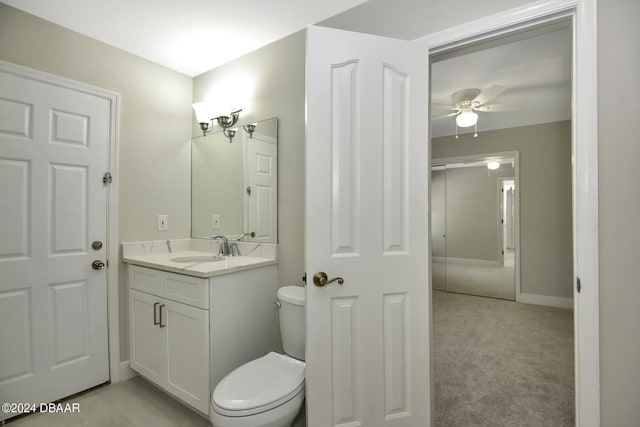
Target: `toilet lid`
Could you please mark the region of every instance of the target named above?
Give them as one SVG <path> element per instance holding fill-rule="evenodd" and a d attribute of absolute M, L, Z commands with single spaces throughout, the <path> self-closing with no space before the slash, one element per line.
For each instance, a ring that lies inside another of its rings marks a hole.
<path fill-rule="evenodd" d="M 304 363 L 288 356 L 271 352 L 260 358 L 244 364 L 229 374 L 216 386 L 212 398 L 213 405 L 223 413 L 230 415 L 242 411 L 244 416 L 251 412 L 255 413 L 275 407 L 289 400 L 304 388 Z"/>

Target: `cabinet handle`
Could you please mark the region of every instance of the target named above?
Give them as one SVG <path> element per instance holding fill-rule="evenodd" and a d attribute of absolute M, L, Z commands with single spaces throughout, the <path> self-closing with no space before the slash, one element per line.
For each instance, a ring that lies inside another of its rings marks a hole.
<path fill-rule="evenodd" d="M 162 308 L 166 306 L 163 303 L 159 308 L 159 327 L 162 328 L 166 327 L 166 322 L 164 325 L 162 322 Z"/>
<path fill-rule="evenodd" d="M 155 302 L 157 303 L 154 303 L 154 325 L 159 325 L 160 323 L 157 319 L 157 308 L 159 304 L 159 302 Z"/>

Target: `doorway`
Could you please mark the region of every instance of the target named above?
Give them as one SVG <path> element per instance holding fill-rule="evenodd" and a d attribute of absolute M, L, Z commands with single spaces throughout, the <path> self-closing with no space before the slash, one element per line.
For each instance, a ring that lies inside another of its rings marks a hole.
<path fill-rule="evenodd" d="M 432 170 L 432 216 L 433 288 L 446 291 L 548 305 L 572 306 L 573 248 L 572 223 L 572 126 L 571 103 L 572 79 L 572 43 L 571 22 L 565 21 L 497 40 L 447 52 L 432 58 L 432 155 L 436 170 Z M 518 340 L 532 341 L 522 329 L 519 333 L 508 316 L 498 319 L 502 305 L 482 312 L 470 299 L 454 300 L 434 292 L 434 369 L 451 364 L 455 354 L 439 360 L 445 352 L 437 345 L 458 346 L 466 361 L 487 358 L 487 365 L 448 370 L 449 375 L 462 369 L 478 383 L 467 389 L 469 381 L 448 381 L 448 391 L 454 383 L 464 387 L 452 394 L 481 396 L 482 383 L 511 385 L 501 372 L 491 370 L 493 357 L 503 353 L 519 360 L 526 345 L 519 345 Z M 554 425 L 573 425 L 573 360 L 556 373 L 559 364 L 550 362 L 537 367 L 558 383 L 538 383 L 539 389 L 562 387 L 571 397 L 551 420 Z M 494 151 L 517 150 L 528 179 L 512 170 L 495 177 L 490 191 L 480 185 L 484 176 L 489 176 L 487 156 Z M 561 350 L 565 356 L 573 354 L 573 331 L 567 336 L 566 329 L 572 325 L 573 316 L 569 310 L 561 310 L 557 323 L 549 324 L 539 335 L 556 328 L 565 332 L 551 339 L 563 343 Z M 482 284 L 483 279 L 493 286 L 498 286 L 500 279 L 487 273 L 487 262 L 495 263 L 493 270 L 509 271 L 518 282 L 510 296 L 488 291 Z M 469 224 L 483 216 L 490 217 L 492 234 L 487 236 Z M 459 84 L 448 92 L 448 99 L 438 97 L 439 69 L 449 85 Z M 438 389 L 443 383 L 435 370 L 436 420 L 443 421 L 439 413 L 447 399 L 438 399 Z M 469 411 L 480 417 L 484 409 L 494 416 L 501 405 L 479 404 Z M 524 122 L 522 113 L 534 117 L 538 101 L 542 114 L 539 122 Z M 511 44 L 520 46 L 516 50 L 526 53 L 527 58 L 501 51 Z M 540 72 L 552 63 L 559 65 L 549 83 L 543 80 L 551 74 Z M 442 160 L 451 157 L 466 157 L 470 165 Z M 554 101 L 541 101 L 543 95 L 552 97 L 555 91 L 561 99 L 558 106 Z M 472 124 L 457 119 L 465 113 L 476 115 Z M 464 305 L 465 309 L 450 317 L 441 309 L 446 303 L 450 313 Z M 523 305 L 512 304 L 514 319 L 518 318 Z M 484 336 L 475 346 L 468 346 L 470 337 Z M 442 342 L 461 331 L 462 340 Z M 477 328 L 485 319 L 493 319 L 483 331 Z M 532 402 L 531 407 L 540 414 L 544 405 Z M 472 269 L 478 274 L 464 276 L 465 284 L 456 275 L 463 275 Z M 546 48 L 559 49 L 544 60 Z M 483 353 L 481 344 L 491 342 L 490 351 Z M 466 181 L 457 182 L 460 172 L 470 176 Z M 522 201 L 523 210 L 519 214 L 514 201 Z M 526 253 L 524 261 L 517 247 L 518 242 Z M 515 226 L 520 223 L 528 226 L 520 233 Z M 496 61 L 503 69 L 493 69 L 490 61 Z M 509 370 L 511 359 L 499 363 Z M 500 336 L 492 335 L 492 328 L 500 328 Z M 513 370 L 521 373 L 527 370 L 514 365 Z M 436 257 L 444 247 L 444 260 Z M 486 165 L 473 165 L 474 161 L 485 161 Z M 546 259 L 537 265 L 535 256 Z M 444 223 L 445 233 L 436 234 Z M 437 211 L 439 206 L 444 206 L 444 215 Z M 489 194 L 493 194 L 492 203 L 487 203 Z M 558 186 L 552 176 L 560 177 Z M 513 340 L 499 341 L 509 335 Z M 444 201 L 434 200 L 444 194 Z M 488 303 L 477 303 L 484 308 Z"/>

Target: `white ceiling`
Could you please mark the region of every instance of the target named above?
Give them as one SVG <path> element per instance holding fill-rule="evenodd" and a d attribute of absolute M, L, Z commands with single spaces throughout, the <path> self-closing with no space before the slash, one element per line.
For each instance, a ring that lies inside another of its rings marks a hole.
<path fill-rule="evenodd" d="M 365 2 L 364 0 L 184 0 L 2 0 L 4 3 L 44 19 L 190 76 L 195 76 L 318 22 Z"/>
<path fill-rule="evenodd" d="M 565 120 L 571 119 L 571 29 L 562 24 L 554 27 L 539 29 L 534 33 L 520 34 L 509 40 L 500 40 L 443 56 L 442 60 L 432 64 L 432 136 L 436 137 L 455 134 L 455 117 L 434 119 L 451 112 L 440 105 L 452 105 L 452 94 L 460 90 L 474 88 L 487 92 L 493 86 L 501 86 L 506 89 L 500 95 L 489 102 L 509 111 L 501 112 L 478 112 L 478 132 Z M 459 128 L 459 133 L 474 132 L 472 128 Z"/>

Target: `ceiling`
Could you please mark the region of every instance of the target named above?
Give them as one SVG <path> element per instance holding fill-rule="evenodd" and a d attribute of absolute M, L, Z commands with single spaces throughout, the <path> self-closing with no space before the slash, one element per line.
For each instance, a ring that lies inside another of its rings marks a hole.
<path fill-rule="evenodd" d="M 195 76 L 316 23 L 365 2 L 365 0 L 238 0 L 231 1 L 207 0 L 2 0 L 2 2 L 21 10 L 190 76 Z"/>
<path fill-rule="evenodd" d="M 432 137 L 452 135 L 456 132 L 455 117 L 437 118 L 451 113 L 452 97 L 455 92 L 466 89 L 481 89 L 480 99 L 488 94 L 489 112 L 478 112 L 477 132 L 566 120 L 571 119 L 571 29 L 566 23 L 560 23 L 550 27 L 540 28 L 532 32 L 521 33 L 511 37 L 480 44 L 464 50 L 441 55 L 432 65 L 431 75 Z M 474 128 L 458 128 L 459 134 L 474 132 Z M 491 111 L 493 108 L 507 111 Z M 493 98 L 492 94 L 500 94 Z"/>

